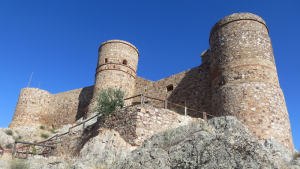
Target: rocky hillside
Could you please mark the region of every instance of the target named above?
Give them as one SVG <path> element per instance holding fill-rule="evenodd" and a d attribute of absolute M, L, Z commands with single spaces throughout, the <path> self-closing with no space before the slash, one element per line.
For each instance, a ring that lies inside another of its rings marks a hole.
<path fill-rule="evenodd" d="M 160 169 L 183 168 L 224 169 L 233 168 L 238 169 L 245 168 L 262 169 L 281 168 L 300 169 L 300 154 L 295 150 L 292 151 L 288 150 L 274 139 L 270 138 L 265 141 L 265 143 L 261 143 L 257 138 L 253 137 L 246 127 L 234 117 L 228 116 L 218 117 L 204 122 L 191 124 L 168 130 L 154 135 L 145 140 L 140 147 L 131 146 L 121 137 L 119 133 L 113 130 L 102 130 L 97 136 L 93 137 L 87 141 L 79 153 L 78 157 L 68 158 L 64 158 L 56 157 L 46 158 L 39 156 L 34 156 L 25 161 L 21 161 L 23 165 L 27 165 L 31 169 L 48 169 L 52 168 L 61 169 L 65 168 L 78 169 L 86 169 L 90 168 L 95 169 L 99 168 L 126 169 L 134 169 L 147 168 Z M 10 166 L 7 162 L 0 160 L 0 166 Z"/>

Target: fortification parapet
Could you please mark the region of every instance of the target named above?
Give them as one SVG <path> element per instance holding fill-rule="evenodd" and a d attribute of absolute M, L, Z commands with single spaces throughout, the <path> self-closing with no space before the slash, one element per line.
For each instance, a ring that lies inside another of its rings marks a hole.
<path fill-rule="evenodd" d="M 238 13 L 226 17 L 217 22 L 212 29 L 209 43 L 211 48 L 211 66 L 212 88 L 213 95 L 212 98 L 212 108 L 214 113 L 219 116 L 228 115 L 233 115 L 243 122 L 256 137 L 262 141 L 270 137 L 274 137 L 289 149 L 293 149 L 293 143 L 290 125 L 289 118 L 283 93 L 279 85 L 278 77 L 270 38 L 268 34 L 268 29 L 264 21 L 256 15 L 249 13 Z"/>
<path fill-rule="evenodd" d="M 95 79 L 94 88 L 93 98 L 89 107 L 88 116 L 91 115 L 93 108 L 94 110 L 95 99 L 98 95 L 98 92 L 102 89 L 111 87 L 114 88 L 119 88 L 126 91 L 127 96 L 131 96 L 134 94 L 135 82 L 137 68 L 139 56 L 139 53 L 136 47 L 129 43 L 125 41 L 119 40 L 111 40 L 105 42 L 101 44 L 98 51 L 99 53 Z"/>
<path fill-rule="evenodd" d="M 20 93 L 16 108 L 14 114 L 12 121 L 9 126 L 9 128 L 16 128 L 20 126 L 38 126 L 42 124 L 41 119 L 43 115 L 47 114 L 47 110 L 49 106 L 51 100 L 52 94 L 44 90 L 39 89 L 35 88 L 23 88 Z"/>

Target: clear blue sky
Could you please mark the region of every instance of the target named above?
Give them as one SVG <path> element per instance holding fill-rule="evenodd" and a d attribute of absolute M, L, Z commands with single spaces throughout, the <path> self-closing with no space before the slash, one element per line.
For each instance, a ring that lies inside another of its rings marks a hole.
<path fill-rule="evenodd" d="M 69 0 L 34 1 L 28 0 L 24 1 L 4 0 L 0 2 L 0 70 L 1 74 L 0 93 L 0 127 L 7 127 L 13 116 L 20 90 L 28 85 L 29 80 L 32 70 L 34 74 L 30 87 L 37 87 L 41 80 L 40 88 L 48 91 L 53 94 L 93 85 L 97 58 L 97 50 L 101 43 L 107 40 L 118 39 L 128 41 L 138 48 L 140 55 L 137 75 L 155 81 L 197 66 L 201 64 L 200 53 L 209 48 L 208 42 L 210 30 L 214 24 L 222 18 L 233 13 L 248 12 L 261 16 L 266 22 L 269 28 L 281 87 L 284 92 L 291 122 L 295 148 L 300 148 L 300 125 L 299 102 L 300 92 L 299 88 L 300 60 L 299 56 L 300 44 L 300 0 L 288 1 L 265 1 L 261 0 L 255 1 L 238 0 L 234 1 L 208 1 L 150 0 L 138 0 L 134 1 L 126 0 L 95 1 Z"/>

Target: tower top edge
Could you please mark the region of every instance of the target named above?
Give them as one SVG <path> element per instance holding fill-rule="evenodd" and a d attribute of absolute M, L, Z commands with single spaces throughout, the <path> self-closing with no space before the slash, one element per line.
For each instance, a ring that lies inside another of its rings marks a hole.
<path fill-rule="evenodd" d="M 251 13 L 236 13 L 232 14 L 223 18 L 216 23 L 212 28 L 210 34 L 210 38 L 214 32 L 218 29 L 224 25 L 229 23 L 232 22 L 240 20 L 251 20 L 259 22 L 263 24 L 268 29 L 266 24 L 264 20 L 259 16 Z"/>
<path fill-rule="evenodd" d="M 34 91 L 42 91 L 47 93 L 51 95 L 53 95 L 51 93 L 45 90 L 37 88 L 29 87 L 24 87 L 26 88 L 22 88 L 21 91 L 27 90 Z"/>
<path fill-rule="evenodd" d="M 100 45 L 99 49 L 99 51 L 101 47 L 106 44 L 111 43 L 122 43 L 127 45 L 135 49 L 139 55 L 139 52 L 137 48 L 132 44 L 126 41 L 120 40 L 109 40 L 104 42 Z"/>

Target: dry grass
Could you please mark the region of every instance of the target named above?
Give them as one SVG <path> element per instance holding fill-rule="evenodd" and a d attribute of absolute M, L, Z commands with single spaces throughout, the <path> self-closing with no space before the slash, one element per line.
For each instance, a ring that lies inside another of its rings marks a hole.
<path fill-rule="evenodd" d="M 1 157 L 0 155 L 0 160 L 6 161 L 9 162 L 12 160 L 12 153 L 4 153 Z"/>

